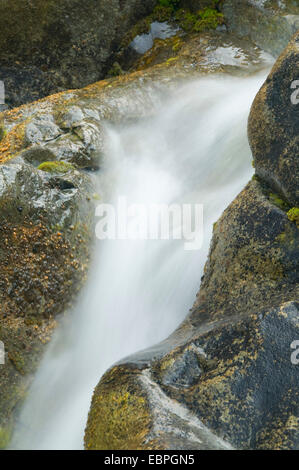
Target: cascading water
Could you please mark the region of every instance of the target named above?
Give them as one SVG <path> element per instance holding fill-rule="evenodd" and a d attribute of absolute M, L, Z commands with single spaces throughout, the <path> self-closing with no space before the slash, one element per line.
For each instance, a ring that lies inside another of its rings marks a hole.
<path fill-rule="evenodd" d="M 74 312 L 63 321 L 45 355 L 20 415 L 12 446 L 21 449 L 82 449 L 84 429 L 93 389 L 104 372 L 119 359 L 162 340 L 174 330 L 186 315 L 194 300 L 207 256 L 213 223 L 250 178 L 252 173 L 251 156 L 247 140 L 246 126 L 250 105 L 265 76 L 255 76 L 247 78 L 217 78 L 201 79 L 178 87 L 171 98 L 167 97 L 154 115 L 145 120 L 119 128 L 108 127 L 109 145 L 99 180 L 99 190 L 102 201 L 116 203 L 118 196 L 126 196 L 128 203 L 180 203 L 200 203 L 204 205 L 204 244 L 200 251 L 185 251 L 183 240 L 144 241 L 114 240 L 97 241 L 90 278 Z"/>

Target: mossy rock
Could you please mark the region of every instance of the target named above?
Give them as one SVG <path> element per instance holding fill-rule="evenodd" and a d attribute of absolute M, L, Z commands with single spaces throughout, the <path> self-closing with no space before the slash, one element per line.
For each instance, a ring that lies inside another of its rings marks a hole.
<path fill-rule="evenodd" d="M 282 208 L 277 206 L 277 201 L 270 197 L 268 188 L 257 180 L 252 180 L 243 191 L 226 210 L 218 221 L 213 234 L 209 258 L 205 268 L 203 281 L 194 308 L 200 308 L 205 318 L 217 320 L 226 315 L 234 314 L 240 311 L 253 311 L 263 308 L 270 308 L 276 301 L 277 305 L 296 297 L 298 293 L 299 232 L 295 224 L 290 221 L 287 214 L 287 205 Z M 235 298 L 231 297 L 233 292 L 239 293 Z"/>
<path fill-rule="evenodd" d="M 290 206 L 299 206 L 299 167 L 298 163 L 299 143 L 298 134 L 299 112 L 299 105 L 292 101 L 292 94 L 296 93 L 292 87 L 297 78 L 299 55 L 299 33 L 296 33 L 288 46 L 278 59 L 266 81 L 257 95 L 251 109 L 248 125 L 248 136 L 254 159 L 256 174 L 265 181 L 288 202 Z"/>
<path fill-rule="evenodd" d="M 65 162 L 58 161 L 60 162 L 55 161 L 51 161 L 49 162 L 45 162 L 41 163 L 38 167 L 38 170 L 44 171 L 45 172 L 52 173 L 64 174 L 74 170 L 77 168 L 73 165 Z"/>
<path fill-rule="evenodd" d="M 293 207 L 288 211 L 287 215 L 289 219 L 290 220 L 296 223 L 299 229 L 299 208 L 297 207 Z"/>
<path fill-rule="evenodd" d="M 205 31 L 216 29 L 220 25 L 224 23 L 224 17 L 222 13 L 215 9 L 211 8 L 203 8 L 205 9 L 199 10 L 195 13 L 191 13 L 189 10 L 181 9 L 176 12 L 175 17 L 178 23 L 183 30 L 189 33 L 191 32 L 195 32 L 199 33 Z"/>
<path fill-rule="evenodd" d="M 0 141 L 5 137 L 7 132 L 3 124 L 3 121 L 2 124 L 0 119 Z"/>
<path fill-rule="evenodd" d="M 0 425 L 0 450 L 4 450 L 9 444 L 11 439 L 11 429 L 9 426 L 5 427 L 1 427 Z"/>
<path fill-rule="evenodd" d="M 89 263 L 90 250 L 93 238 L 94 204 L 93 195 L 96 187 L 90 177 L 77 171 L 71 171 L 58 165 L 53 172 L 41 171 L 30 165 L 18 162 L 0 166 L 1 208 L 0 223 L 3 234 L 0 243 L 0 264 L 1 268 L 0 287 L 0 339 L 5 344 L 6 360 L 5 365 L 0 365 L 0 385 L 1 391 L 0 414 L 0 428 L 13 427 L 14 418 L 25 397 L 46 345 L 50 341 L 53 332 L 57 326 L 56 317 L 70 309 L 86 279 Z M 6 431 L 1 440 L 6 440 Z"/>
<path fill-rule="evenodd" d="M 121 450 L 126 449 L 135 450 L 142 449 L 145 442 L 145 437 L 149 429 L 150 423 L 150 413 L 149 406 L 146 395 L 142 391 L 142 387 L 138 382 L 137 375 L 128 373 L 124 377 L 120 377 L 119 371 L 112 369 L 103 379 L 100 393 L 95 393 L 93 401 L 93 405 L 89 420 L 90 424 L 87 429 L 85 440 L 85 445 L 88 450 Z M 100 420 L 103 424 L 103 427 L 97 425 L 95 427 L 92 423 L 99 423 Z"/>
<path fill-rule="evenodd" d="M 52 97 L 48 100 L 47 113 L 43 113 L 41 102 L 25 108 L 5 112 L 2 116 L 7 133 L 0 143 L 0 186 L 1 190 L 0 205 L 0 224 L 2 233 L 0 244 L 0 264 L 1 268 L 0 287 L 0 340 L 5 343 L 6 363 L 0 366 L 0 386 L 1 390 L 0 413 L 0 445 L 5 447 L 9 440 L 16 414 L 23 402 L 46 345 L 50 340 L 57 325 L 56 317 L 70 309 L 86 279 L 89 265 L 89 257 L 94 231 L 94 195 L 96 188 L 94 176 L 69 162 L 59 161 L 59 152 L 47 148 L 61 136 L 67 136 L 72 143 L 73 129 L 63 130 L 56 125 L 54 116 L 49 113 L 49 108 L 58 102 Z M 92 150 L 86 155 L 84 163 L 78 156 L 78 148 L 70 145 L 74 156 L 86 168 L 92 161 Z M 81 148 L 86 148 L 93 138 L 84 143 L 84 126 L 80 128 L 82 133 Z"/>

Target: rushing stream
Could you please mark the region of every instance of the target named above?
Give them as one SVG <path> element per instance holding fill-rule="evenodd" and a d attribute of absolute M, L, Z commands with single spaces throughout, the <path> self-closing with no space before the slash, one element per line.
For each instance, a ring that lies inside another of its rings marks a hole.
<path fill-rule="evenodd" d="M 207 256 L 213 224 L 225 208 L 250 178 L 253 172 L 246 131 L 248 113 L 253 99 L 264 79 L 264 75 L 245 78 L 209 78 L 182 85 L 174 92 L 172 98 L 167 97 L 152 117 L 120 128 L 108 127 L 109 145 L 99 181 L 99 193 L 103 201 L 116 202 L 119 195 L 125 196 L 130 203 L 200 203 L 204 205 L 204 245 L 199 251 L 185 251 L 183 241 L 178 240 L 144 241 L 97 241 L 90 278 L 74 312 L 63 321 L 45 355 L 20 415 L 12 446 L 21 449 L 82 449 L 84 429 L 93 389 L 106 369 L 121 358 L 159 342 L 169 335 L 185 317 L 194 300 Z"/>

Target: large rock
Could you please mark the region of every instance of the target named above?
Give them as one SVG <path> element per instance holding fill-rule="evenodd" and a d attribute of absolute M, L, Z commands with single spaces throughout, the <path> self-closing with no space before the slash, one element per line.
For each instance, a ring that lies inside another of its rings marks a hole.
<path fill-rule="evenodd" d="M 282 1 L 276 0 L 263 1 L 257 0 L 224 0 L 222 9 L 229 30 L 242 37 L 248 37 L 261 48 L 277 57 L 287 45 L 291 37 L 299 28 L 299 9 L 298 2 L 291 0 L 286 0 Z"/>
<path fill-rule="evenodd" d="M 292 343 L 299 337 L 299 225 L 290 214 L 291 205 L 277 194 L 269 185 L 269 178 L 255 177 L 225 211 L 215 226 L 208 260 L 205 269 L 201 288 L 190 314 L 176 332 L 163 342 L 150 349 L 123 360 L 104 375 L 94 392 L 85 434 L 85 449 L 227 449 L 231 447 L 241 449 L 299 449 L 299 368 L 291 359 Z M 288 76 L 284 68 L 284 60 L 280 58 L 275 68 L 280 77 Z M 280 80 L 275 80 L 271 91 L 281 96 Z M 293 174 L 298 170 L 298 162 L 292 158 L 290 170 Z M 285 134 L 278 134 L 277 144 L 286 144 Z M 266 159 L 268 146 L 264 145 Z M 294 47 L 294 41 L 286 53 Z M 294 138 L 291 131 L 289 141 Z"/>
<path fill-rule="evenodd" d="M 32 374 L 35 370 L 41 357 L 44 346 L 50 339 L 52 332 L 56 325 L 55 318 L 70 307 L 86 277 L 89 260 L 90 245 L 92 240 L 94 207 L 92 201 L 95 186 L 91 178 L 70 165 L 50 161 L 41 171 L 20 157 L 0 167 L 0 229 L 1 233 L 0 244 L 0 337 L 5 347 L 6 356 L 5 365 L 0 365 L 0 383 L 1 391 L 0 414 L 0 449 L 7 444 L 12 426 L 14 413 L 18 404 L 24 399 Z"/>
<path fill-rule="evenodd" d="M 141 18 L 149 14 L 155 5 L 156 0 L 84 0 L 11 0 L 1 0 L 0 5 L 0 79 L 5 81 L 7 104 L 15 106 L 50 94 L 63 89 L 81 87 L 98 80 L 103 77 L 109 67 L 111 54 L 116 51 L 121 40 L 131 27 Z"/>
<path fill-rule="evenodd" d="M 0 365 L 0 386 L 1 390 L 0 413 L 0 448 L 5 447 L 9 439 L 16 410 L 24 398 L 34 372 L 41 358 L 44 346 L 50 339 L 56 324 L 56 317 L 70 308 L 86 278 L 93 235 L 94 209 L 96 186 L 94 174 L 88 171 L 93 154 L 91 142 L 84 138 L 84 125 L 81 129 L 83 134 L 82 140 L 78 139 L 73 143 L 74 136 L 58 127 L 50 111 L 28 117 L 26 107 L 3 115 L 3 124 L 5 128 L 0 146 L 0 205 L 1 209 L 0 220 L 0 339 L 4 343 L 6 356 L 5 365 Z M 63 143 L 56 142 L 61 138 Z M 20 118 L 19 124 L 16 116 Z"/>
<path fill-rule="evenodd" d="M 256 173 L 285 198 L 291 205 L 299 206 L 299 168 L 298 164 L 299 146 L 298 128 L 299 124 L 299 101 L 297 95 L 298 91 L 299 63 L 299 32 L 297 32 L 288 46 L 279 58 L 266 81 L 254 101 L 249 118 L 248 131 L 249 139 L 255 163 Z"/>
<path fill-rule="evenodd" d="M 173 67 L 178 70 L 191 73 L 205 72 L 209 73 L 216 72 L 242 75 L 246 71 L 251 72 L 258 71 L 273 64 L 273 58 L 268 54 L 263 51 L 248 39 L 242 39 L 233 34 L 217 31 L 210 31 L 199 35 L 183 36 L 175 36 L 164 40 L 156 39 L 152 48 L 141 57 L 134 65 L 135 70 L 144 70 L 155 65 Z"/>

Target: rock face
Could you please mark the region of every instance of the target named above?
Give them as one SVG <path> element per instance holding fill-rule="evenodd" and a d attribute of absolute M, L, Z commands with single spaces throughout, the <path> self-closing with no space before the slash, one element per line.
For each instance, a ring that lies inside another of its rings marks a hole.
<path fill-rule="evenodd" d="M 229 31 L 235 32 L 239 36 L 244 37 L 248 37 L 256 44 L 263 49 L 277 57 L 287 45 L 291 36 L 299 29 L 299 9 L 298 2 L 291 0 L 280 1 L 276 0 L 263 1 L 257 0 L 226 0 L 223 4 L 222 10 L 225 16 Z"/>
<path fill-rule="evenodd" d="M 9 129 L 1 143 L 1 156 L 5 162 L 0 165 L 0 204 L 1 208 L 0 221 L 0 267 L 1 271 L 0 288 L 0 337 L 5 347 L 5 365 L 0 366 L 0 386 L 1 390 L 0 413 L 0 448 L 5 447 L 9 440 L 16 408 L 24 398 L 31 379 L 31 375 L 35 370 L 41 357 L 45 344 L 50 340 L 52 332 L 56 325 L 55 318 L 70 307 L 86 277 L 93 231 L 95 182 L 93 175 L 80 169 L 80 153 L 77 166 L 73 157 L 72 163 L 59 161 L 59 144 L 56 148 L 47 149 L 47 145 L 59 130 L 50 114 L 33 117 L 30 123 L 22 123 L 19 130 L 17 124 Z M 40 138 L 30 148 L 29 139 L 33 135 Z M 22 114 L 26 109 L 15 111 Z M 33 125 L 37 131 L 32 135 Z M 4 157 L 9 150 L 9 158 Z"/>
<path fill-rule="evenodd" d="M 298 165 L 299 145 L 298 127 L 299 119 L 299 98 L 297 97 L 299 85 L 299 33 L 297 32 L 288 46 L 279 58 L 267 80 L 256 97 L 251 110 L 248 128 L 249 139 L 255 163 L 256 173 L 278 191 L 291 205 L 299 206 L 299 169 Z"/>
<path fill-rule="evenodd" d="M 1 207 L 0 224 L 1 237 L 0 246 L 0 264 L 1 268 L 0 291 L 0 337 L 5 346 L 6 358 L 5 365 L 0 367 L 1 402 L 0 407 L 0 448 L 6 445 L 12 424 L 12 415 L 18 403 L 23 399 L 30 381 L 30 374 L 34 372 L 42 353 L 43 347 L 50 339 L 52 331 L 56 327 L 55 317 L 67 310 L 86 277 L 92 233 L 93 212 L 91 198 L 94 191 L 91 179 L 72 167 L 62 169 L 59 165 L 48 173 L 18 159 L 0 167 L 0 203 Z"/>
<path fill-rule="evenodd" d="M 116 51 L 119 43 L 127 31 L 141 18 L 149 14 L 157 0 L 87 0 L 83 2 L 78 0 L 2 0 L 0 4 L 0 27 L 1 31 L 0 46 L 0 79 L 5 82 L 7 104 L 15 106 L 37 99 L 63 89 L 81 87 L 98 80 L 103 77 L 109 65 L 110 56 Z"/>
<path fill-rule="evenodd" d="M 258 173 L 226 210 L 216 225 L 200 291 L 191 312 L 176 332 L 161 344 L 121 361 L 104 375 L 95 390 L 87 424 L 85 438 L 85 449 L 226 449 L 231 447 L 241 449 L 299 449 L 299 366 L 291 362 L 292 344 L 299 336 L 299 231 L 289 201 L 276 194 L 276 178 L 266 178 Z M 296 44 L 294 40 L 278 61 L 264 88 L 271 84 L 272 96 L 281 94 L 280 82 L 271 78 L 276 75 L 288 79 L 284 60 Z M 284 134 L 276 134 L 274 126 L 272 136 L 278 136 L 277 145 L 288 147 Z M 292 158 L 290 171 L 294 176 L 298 170 L 298 161 Z M 268 127 L 263 128 L 265 143 L 268 138 Z M 258 126 L 265 117 L 256 115 Z M 290 145 L 293 138 L 292 131 L 288 136 Z M 298 127 L 298 114 L 293 125 Z M 251 143 L 255 135 L 251 129 Z M 268 147 L 264 145 L 266 160 Z M 272 124 L 267 114 L 267 123 Z M 283 108 L 282 113 L 290 112 Z"/>
<path fill-rule="evenodd" d="M 175 36 L 164 40 L 156 39 L 152 48 L 146 53 L 135 63 L 134 68 L 138 70 L 144 70 L 155 65 L 166 65 L 170 68 L 183 69 L 185 75 L 187 70 L 190 72 L 217 72 L 235 74 L 243 74 L 245 70 L 252 71 L 259 70 L 273 64 L 273 60 L 271 56 L 266 54 L 249 40 L 239 38 L 233 34 L 216 31 L 202 33 L 199 35 L 188 37 Z"/>

